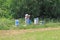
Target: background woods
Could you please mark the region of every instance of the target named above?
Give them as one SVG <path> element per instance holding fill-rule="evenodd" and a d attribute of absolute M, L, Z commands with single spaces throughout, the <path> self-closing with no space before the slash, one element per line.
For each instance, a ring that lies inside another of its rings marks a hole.
<path fill-rule="evenodd" d="M 31 15 L 33 16 L 31 17 L 36 17 L 37 16 L 41 18 L 42 18 L 42 16 L 45 18 L 59 18 L 60 16 L 60 0 L 0 0 L 0 17 L 11 18 L 16 18 L 25 17 L 23 16 L 27 13 Z"/>

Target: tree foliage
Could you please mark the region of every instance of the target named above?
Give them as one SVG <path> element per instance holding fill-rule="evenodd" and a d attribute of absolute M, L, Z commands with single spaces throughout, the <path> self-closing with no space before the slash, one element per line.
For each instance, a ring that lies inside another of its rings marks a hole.
<path fill-rule="evenodd" d="M 0 0 L 0 17 L 11 18 L 16 18 L 25 17 L 23 16 L 27 13 L 31 15 L 33 16 L 31 17 L 37 17 L 38 15 L 38 17 L 51 18 L 59 18 L 60 16 L 60 0 Z"/>

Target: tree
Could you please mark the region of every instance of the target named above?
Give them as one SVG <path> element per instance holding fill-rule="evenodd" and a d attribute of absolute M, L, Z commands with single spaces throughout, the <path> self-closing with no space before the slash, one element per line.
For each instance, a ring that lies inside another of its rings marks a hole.
<path fill-rule="evenodd" d="M 38 17 L 36 16 L 41 17 L 43 16 L 45 18 L 59 18 L 60 16 L 60 0 L 0 0 L 0 17 L 11 18 L 16 18 L 25 17 L 23 16 L 27 13 L 31 15 L 33 16 L 31 17 Z"/>

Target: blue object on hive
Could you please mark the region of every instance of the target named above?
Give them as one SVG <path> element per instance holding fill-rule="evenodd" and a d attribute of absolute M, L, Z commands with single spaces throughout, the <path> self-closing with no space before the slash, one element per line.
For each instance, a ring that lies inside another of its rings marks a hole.
<path fill-rule="evenodd" d="M 15 25 L 18 26 L 19 24 L 19 20 L 15 20 Z"/>

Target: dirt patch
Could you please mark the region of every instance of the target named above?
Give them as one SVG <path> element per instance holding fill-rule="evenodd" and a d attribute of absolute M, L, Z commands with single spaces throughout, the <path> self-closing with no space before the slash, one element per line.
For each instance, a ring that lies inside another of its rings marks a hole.
<path fill-rule="evenodd" d="M 16 30 L 0 30 L 0 35 L 12 35 L 23 34 L 28 32 L 32 32 L 41 31 L 39 32 L 50 30 L 60 30 L 60 28 L 40 28 L 36 29 L 28 29 Z"/>

